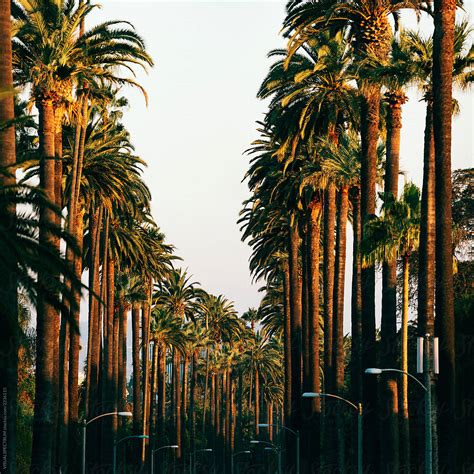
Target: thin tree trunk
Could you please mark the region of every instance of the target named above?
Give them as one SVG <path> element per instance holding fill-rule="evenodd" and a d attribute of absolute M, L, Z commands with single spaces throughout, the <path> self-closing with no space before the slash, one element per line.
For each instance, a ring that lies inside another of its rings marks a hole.
<path fill-rule="evenodd" d="M 120 350 L 118 379 L 119 393 L 119 398 L 118 411 L 127 411 L 127 345 L 127 320 L 128 312 L 123 301 L 120 310 L 119 346 Z M 120 418 L 122 427 L 125 425 L 125 419 Z"/>
<path fill-rule="evenodd" d="M 69 457 L 70 465 L 75 466 L 79 465 L 79 449 L 80 443 L 79 420 L 79 367 L 80 335 L 79 331 L 80 325 L 80 305 L 81 295 L 80 291 L 74 291 L 73 296 L 73 306 L 71 309 L 70 316 L 72 323 L 69 327 L 69 336 L 70 340 L 69 353 L 69 373 L 68 377 L 69 387 Z M 83 236 L 83 208 L 76 215 L 76 222 L 75 226 L 78 249 L 78 253 L 74 257 L 74 276 L 79 282 L 82 275 L 82 258 Z"/>
<path fill-rule="evenodd" d="M 401 370 L 408 373 L 408 331 L 409 293 L 409 259 L 408 255 L 403 255 L 403 298 L 402 321 L 401 334 L 402 332 Z M 408 400 L 408 377 L 402 373 L 401 401 L 402 409 L 401 440 L 403 457 L 402 460 L 402 465 L 407 472 L 410 470 L 410 440 L 409 423 Z"/>
<path fill-rule="evenodd" d="M 89 284 L 89 313 L 88 336 L 87 371 L 86 400 L 86 419 L 88 419 L 90 414 L 95 414 L 97 400 L 99 355 L 97 339 L 99 335 L 98 321 L 99 303 L 98 297 L 100 290 L 100 277 L 99 273 L 100 257 L 100 231 L 103 207 L 100 205 L 91 213 L 89 226 L 90 242 Z"/>
<path fill-rule="evenodd" d="M 361 256 L 360 252 L 361 230 L 360 197 L 360 187 L 353 187 L 351 190 L 351 197 L 353 221 L 352 220 L 353 234 L 353 245 L 352 252 L 353 256 L 352 265 L 352 281 L 351 304 L 351 365 L 352 369 L 351 376 L 351 384 L 354 402 L 362 402 L 362 374 L 363 370 L 361 357 L 362 329 L 362 306 L 361 283 Z"/>
<path fill-rule="evenodd" d="M 183 372 L 182 393 L 181 397 L 182 401 L 181 431 L 180 447 L 182 445 L 181 453 L 182 460 L 186 460 L 185 440 L 186 436 L 186 419 L 188 407 L 188 380 L 189 358 L 189 354 L 185 354 L 183 358 Z"/>
<path fill-rule="evenodd" d="M 190 396 L 189 419 L 190 447 L 190 453 L 194 453 L 196 446 L 196 402 L 198 377 L 198 362 L 199 352 L 196 348 L 193 353 L 192 360 L 192 372 L 190 388 Z"/>
<path fill-rule="evenodd" d="M 391 371 L 382 374 L 380 387 L 381 399 L 381 428 L 386 435 L 385 442 L 381 444 L 382 450 L 382 462 L 389 472 L 399 472 L 399 444 L 398 421 L 398 388 L 397 379 Z M 397 261 L 394 257 L 392 260 L 383 263 L 382 278 L 382 310 L 381 333 L 381 358 L 383 367 L 395 367 L 397 358 L 396 342 L 397 338 L 397 306 L 396 302 L 397 284 Z M 387 155 L 385 171 L 385 195 L 387 200 L 392 195 L 394 200 L 398 198 L 399 159 L 400 149 L 400 135 L 402 124 L 401 107 L 405 97 L 393 93 L 388 96 L 387 117 Z"/>
<path fill-rule="evenodd" d="M 166 406 L 166 347 L 164 344 L 160 344 L 159 350 L 158 361 L 158 404 L 157 427 L 157 437 L 158 441 L 162 446 L 162 441 L 165 436 L 165 428 Z"/>
<path fill-rule="evenodd" d="M 181 418 L 182 414 L 181 399 L 181 358 L 179 352 L 174 348 L 173 361 L 173 379 L 174 391 L 175 399 L 174 397 L 175 412 L 174 423 L 175 439 L 175 443 L 179 446 L 176 450 L 176 457 L 179 461 L 181 458 L 181 454 L 182 446 L 180 445 L 181 441 L 181 428 L 182 422 Z"/>
<path fill-rule="evenodd" d="M 379 133 L 380 99 L 380 86 L 363 84 L 361 102 L 361 141 L 362 149 L 361 172 L 361 203 L 362 235 L 364 235 L 363 225 L 375 214 L 377 154 L 377 146 Z M 379 472 L 379 456 L 378 413 L 377 386 L 378 382 L 376 377 L 363 377 L 363 404 L 365 412 L 364 421 L 364 460 L 368 472 Z M 374 367 L 376 363 L 375 316 L 375 266 L 362 269 L 361 274 L 362 298 L 362 352 L 363 367 Z"/>
<path fill-rule="evenodd" d="M 132 311 L 132 346 L 133 380 L 133 431 L 135 435 L 141 435 L 142 421 L 141 384 L 140 363 L 140 307 L 138 304 L 134 304 Z"/>
<path fill-rule="evenodd" d="M 205 377 L 204 398 L 203 405 L 202 428 L 202 432 L 203 436 L 205 435 L 206 431 L 206 418 L 207 410 L 208 396 L 209 374 L 209 348 L 210 347 L 206 346 L 206 370 Z M 206 331 L 207 329 L 207 320 L 206 322 Z"/>
<path fill-rule="evenodd" d="M 418 318 L 419 336 L 423 337 L 427 334 L 434 335 L 434 306 L 435 284 L 435 235 L 436 231 L 435 202 L 435 161 L 432 107 L 432 97 L 427 97 L 427 104 L 424 143 L 424 158 L 420 224 L 420 237 L 418 255 Z M 432 403 L 433 462 L 433 472 L 438 473 L 437 454 L 438 450 L 437 441 L 437 415 L 436 404 Z M 433 375 L 431 371 L 430 376 L 430 384 L 433 397 Z"/>
<path fill-rule="evenodd" d="M 53 425 L 52 402 L 52 395 L 53 387 L 52 383 L 54 364 L 54 322 L 58 315 L 53 306 L 49 303 L 43 289 L 38 297 L 36 329 L 37 333 L 36 354 L 35 400 L 33 430 L 33 440 L 31 464 L 30 472 L 40 469 L 48 472 L 51 470 Z M 46 197 L 50 202 L 55 203 L 55 182 L 54 117 L 53 100 L 46 98 L 36 100 L 39 113 L 40 165 L 40 186 L 44 191 Z M 40 220 L 41 228 L 39 238 L 41 245 L 52 246 L 53 244 L 51 233 L 46 230 L 49 226 L 54 225 L 55 217 L 53 210 L 40 208 Z M 47 289 L 48 285 L 46 272 L 40 271 L 38 275 L 38 283 Z"/>
<path fill-rule="evenodd" d="M 2 280 L 0 287 L 0 299 L 2 303 L 2 329 L 0 333 L 0 376 L 2 393 L 6 388 L 6 404 L 5 408 L 9 416 L 5 419 L 0 414 L 0 422 L 6 436 L 2 461 L 7 472 L 16 472 L 16 432 L 18 377 L 18 353 L 20 333 L 18 322 L 17 286 L 16 275 L 10 275 Z M 12 68 L 11 12 L 11 0 L 0 0 L 0 89 L 9 89 L 13 87 Z M 15 138 L 15 129 L 13 123 L 11 125 L 0 130 L 0 166 L 2 170 L 16 163 Z M 14 120 L 14 103 L 13 96 L 7 96 L 0 100 L 0 123 L 4 123 Z M 16 225 L 16 207 L 13 203 L 0 208 L 0 220 L 15 229 Z M 0 174 L 0 188 L 17 184 L 14 174 Z"/>
<path fill-rule="evenodd" d="M 433 67 L 433 118 L 435 153 L 436 241 L 436 328 L 439 339 L 440 365 L 438 384 L 439 430 L 439 471 L 453 472 L 457 471 L 456 447 L 457 443 L 456 398 L 455 331 L 453 284 L 452 202 L 451 149 L 452 115 L 452 79 L 454 48 L 454 32 L 456 5 L 456 0 L 434 0 Z"/>
<path fill-rule="evenodd" d="M 150 406 L 150 436 L 152 440 L 151 449 L 156 449 L 157 445 L 157 435 L 156 431 L 157 427 L 157 404 L 156 400 L 157 394 L 158 370 L 158 361 L 159 349 L 157 341 L 154 341 L 153 346 L 152 362 L 151 381 Z"/>
<path fill-rule="evenodd" d="M 290 421 L 291 417 L 291 366 L 291 343 L 292 339 L 291 334 L 291 322 L 290 299 L 290 276 L 288 259 L 285 259 L 283 265 L 283 282 L 284 298 L 283 302 L 284 306 L 284 368 L 285 372 L 284 409 L 284 419 Z"/>
<path fill-rule="evenodd" d="M 320 239 L 322 204 L 319 199 L 314 199 L 310 207 L 310 216 L 308 228 L 308 284 L 309 328 L 309 347 L 311 348 L 310 359 L 310 382 L 309 391 L 317 393 L 321 392 L 320 379 L 320 360 L 319 356 L 320 338 L 320 316 L 319 309 L 320 299 L 319 295 L 320 275 L 319 265 L 320 253 Z M 311 444 L 313 448 L 309 457 L 310 469 L 319 470 L 320 462 L 320 428 L 321 406 L 319 398 L 314 398 L 307 402 L 310 406 Z"/>
<path fill-rule="evenodd" d="M 336 252 L 335 265 L 335 277 L 333 317 L 334 321 L 333 340 L 334 374 L 334 394 L 342 396 L 344 388 L 344 348 L 343 344 L 344 302 L 345 276 L 346 252 L 346 236 L 348 212 L 348 186 L 342 186 L 338 193 L 337 214 Z M 337 445 L 337 455 L 338 473 L 345 473 L 345 448 L 344 425 L 341 411 L 338 409 L 336 419 Z"/>
<path fill-rule="evenodd" d="M 151 299 L 152 283 L 150 279 L 147 283 L 147 298 L 142 307 L 142 353 L 143 375 L 143 415 L 142 434 L 147 434 L 149 430 L 149 422 L 148 418 L 149 408 L 149 350 L 150 312 L 151 308 L 150 303 Z M 148 445 L 148 440 L 144 438 L 142 441 L 142 463 L 144 463 L 146 459 L 146 449 Z"/>

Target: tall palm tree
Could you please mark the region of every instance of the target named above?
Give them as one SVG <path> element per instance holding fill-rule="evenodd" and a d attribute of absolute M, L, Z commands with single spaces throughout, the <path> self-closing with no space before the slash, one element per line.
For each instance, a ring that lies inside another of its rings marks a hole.
<path fill-rule="evenodd" d="M 383 199 L 383 216 L 372 220 L 366 224 L 366 230 L 367 240 L 364 240 L 364 264 L 369 264 L 377 261 L 382 263 L 398 257 L 402 259 L 403 277 L 403 294 L 401 340 L 401 370 L 408 373 L 408 319 L 409 303 L 408 299 L 409 293 L 409 259 L 412 252 L 417 249 L 419 241 L 420 219 L 420 190 L 413 184 L 409 183 L 405 187 L 400 200 L 396 200 L 392 195 L 385 195 Z M 404 468 L 409 469 L 410 463 L 409 457 L 410 449 L 409 415 L 408 410 L 408 377 L 403 374 L 402 379 L 401 401 L 402 411 L 402 447 L 404 454 Z"/>

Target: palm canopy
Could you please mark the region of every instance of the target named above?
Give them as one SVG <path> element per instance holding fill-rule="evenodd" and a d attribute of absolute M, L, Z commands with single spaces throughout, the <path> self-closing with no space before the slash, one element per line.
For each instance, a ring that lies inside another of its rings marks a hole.
<path fill-rule="evenodd" d="M 405 257 L 417 248 L 419 240 L 420 210 L 420 189 L 412 183 L 408 183 L 405 187 L 402 195 L 398 201 L 390 194 L 381 196 L 383 203 L 383 215 L 367 222 L 364 229 L 364 237 L 361 243 L 361 249 L 363 264 L 367 266 L 392 260 L 398 257 Z"/>
<path fill-rule="evenodd" d="M 125 69 L 133 72 L 133 66 L 138 65 L 142 67 L 150 66 L 154 63 L 145 50 L 144 42 L 127 21 L 110 21 L 98 25 L 78 36 L 81 23 L 96 6 L 86 2 L 80 2 L 77 6 L 74 0 L 14 0 L 12 12 L 14 17 L 13 28 L 13 65 L 16 83 L 20 85 L 31 84 L 33 95 L 40 99 L 50 99 L 55 101 L 72 100 L 73 86 L 80 82 L 82 87 L 95 87 L 100 84 L 130 85 L 138 87 L 144 92 L 143 88 L 132 78 L 119 75 L 117 69 Z"/>

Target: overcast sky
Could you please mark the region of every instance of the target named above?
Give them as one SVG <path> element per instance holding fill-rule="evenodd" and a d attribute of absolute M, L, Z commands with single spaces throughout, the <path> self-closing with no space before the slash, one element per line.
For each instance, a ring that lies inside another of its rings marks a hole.
<path fill-rule="evenodd" d="M 94 14 L 90 23 L 113 19 L 129 20 L 144 38 L 156 65 L 148 74 L 138 77 L 150 95 L 148 108 L 138 92 L 125 91 L 131 103 L 124 120 L 130 132 L 138 154 L 149 163 L 144 176 L 153 193 L 153 215 L 189 271 L 206 290 L 215 294 L 223 294 L 234 301 L 239 313 L 258 304 L 261 296 L 252 284 L 248 269 L 249 247 L 240 241 L 240 233 L 236 223 L 242 201 L 248 196 L 246 184 L 241 182 L 248 165 L 247 158 L 241 154 L 256 137 L 255 122 L 262 119 L 267 105 L 256 99 L 256 92 L 271 63 L 266 57 L 269 50 L 286 45 L 278 33 L 284 16 L 284 1 L 194 2 L 128 1 L 102 0 L 102 9 Z M 419 96 L 412 93 L 404 111 L 401 153 L 401 166 L 417 184 L 421 184 L 424 108 Z M 453 168 L 472 166 L 473 146 L 473 95 L 455 93 L 461 104 L 461 115 L 454 120 L 453 141 Z M 404 14 L 406 26 L 416 27 L 416 21 Z M 427 33 L 430 29 L 430 20 L 420 23 L 420 28 Z M 465 1 L 465 7 L 472 17 L 473 0 Z M 351 317 L 346 309 L 346 323 Z M 351 245 L 351 232 L 347 246 Z"/>

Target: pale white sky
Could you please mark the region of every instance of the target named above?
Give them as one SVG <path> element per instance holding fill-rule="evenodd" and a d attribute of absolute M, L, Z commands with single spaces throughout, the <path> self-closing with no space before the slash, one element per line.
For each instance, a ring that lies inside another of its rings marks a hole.
<path fill-rule="evenodd" d="M 139 78 L 149 94 L 148 109 L 139 93 L 126 90 L 131 106 L 123 119 L 131 134 L 138 154 L 149 163 L 144 177 L 153 192 L 153 214 L 170 243 L 174 244 L 184 264 L 206 290 L 215 294 L 222 294 L 235 301 L 239 313 L 258 304 L 261 296 L 251 283 L 248 270 L 249 247 L 240 241 L 240 233 L 236 222 L 242 201 L 247 197 L 247 185 L 241 181 L 249 163 L 242 153 L 256 137 L 255 122 L 263 117 L 267 105 L 256 99 L 256 92 L 271 63 L 266 57 L 268 50 L 286 45 L 278 35 L 284 15 L 285 1 L 223 1 L 207 2 L 102 0 L 102 9 L 93 15 L 93 23 L 113 19 L 127 19 L 145 39 L 156 65 L 148 75 Z M 410 94 L 410 100 L 404 109 L 404 126 L 402 135 L 401 166 L 417 184 L 421 183 L 424 116 L 424 107 L 415 94 Z M 473 95 L 455 93 L 461 104 L 462 114 L 454 120 L 453 140 L 453 168 L 473 166 Z M 347 274 L 346 332 L 349 328 L 350 259 Z M 472 17 L 474 0 L 465 1 L 465 7 Z M 419 25 L 424 31 L 429 31 L 431 23 L 427 20 Z M 407 26 L 416 27 L 416 22 L 405 16 Z M 352 245 L 350 231 L 348 245 Z"/>

